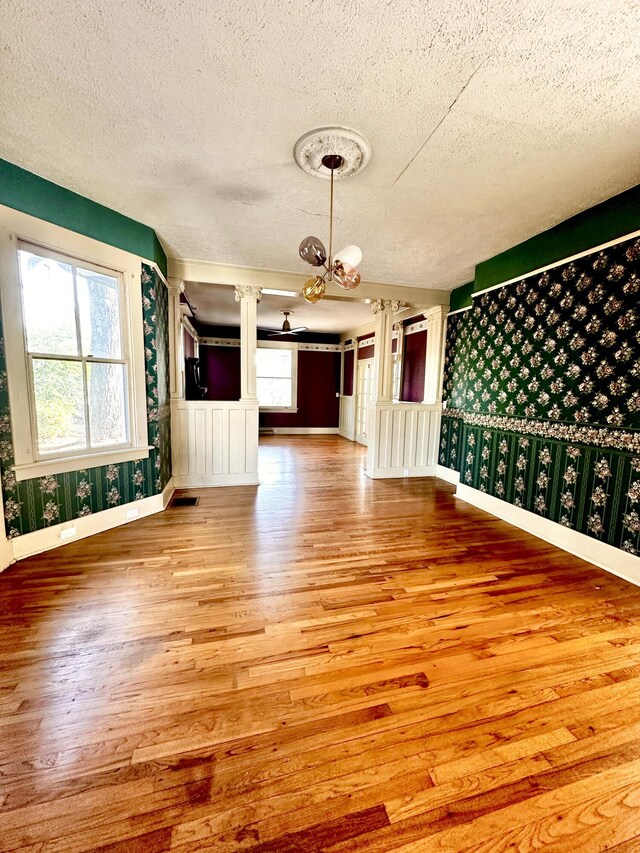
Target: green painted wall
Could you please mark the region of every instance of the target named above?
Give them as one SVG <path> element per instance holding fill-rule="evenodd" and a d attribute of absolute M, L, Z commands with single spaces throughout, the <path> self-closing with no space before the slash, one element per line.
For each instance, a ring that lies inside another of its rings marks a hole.
<path fill-rule="evenodd" d="M 453 290 L 450 295 L 450 306 L 449 311 L 452 312 L 469 307 L 472 303 L 472 298 L 474 290 L 474 282 L 472 281 Z"/>
<path fill-rule="evenodd" d="M 153 229 L 6 161 L 0 159 L 0 203 L 17 210 L 135 254 L 156 263 L 166 277 L 167 271 L 167 257 Z"/>
<path fill-rule="evenodd" d="M 473 294 L 588 250 L 596 246 L 640 230 L 640 185 L 611 198 L 600 204 L 576 215 L 552 228 L 476 265 L 474 281 L 460 286 L 452 291 L 450 297 L 450 312 L 471 306 Z"/>
<path fill-rule="evenodd" d="M 640 189 L 639 185 L 575 216 L 476 266 L 474 292 L 478 292 L 582 252 L 640 229 Z"/>

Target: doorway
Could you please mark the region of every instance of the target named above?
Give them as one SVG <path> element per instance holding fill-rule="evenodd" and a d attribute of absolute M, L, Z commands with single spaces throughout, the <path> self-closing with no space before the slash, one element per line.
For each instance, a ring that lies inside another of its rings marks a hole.
<path fill-rule="evenodd" d="M 367 424 L 369 408 L 371 404 L 373 395 L 373 358 L 359 360 L 357 365 L 356 392 L 355 433 L 355 437 L 356 441 L 364 445 L 368 445 L 367 430 Z"/>

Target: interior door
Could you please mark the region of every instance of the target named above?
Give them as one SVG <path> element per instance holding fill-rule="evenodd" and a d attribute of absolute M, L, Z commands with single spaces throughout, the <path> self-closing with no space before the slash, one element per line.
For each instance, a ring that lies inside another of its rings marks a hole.
<path fill-rule="evenodd" d="M 356 382 L 356 404 L 355 435 L 356 441 L 364 445 L 368 445 L 367 432 L 367 422 L 370 405 L 372 401 L 373 387 L 373 358 L 358 360 Z"/>

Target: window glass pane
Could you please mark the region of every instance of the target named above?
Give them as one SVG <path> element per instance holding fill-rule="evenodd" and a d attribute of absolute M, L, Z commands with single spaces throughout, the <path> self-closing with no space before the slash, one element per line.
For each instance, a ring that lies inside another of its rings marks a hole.
<path fill-rule="evenodd" d="M 125 366 L 121 364 L 97 363 L 88 362 L 87 367 L 89 410 L 91 441 L 92 447 L 101 447 L 126 443 L 128 438 L 126 400 Z"/>
<path fill-rule="evenodd" d="M 292 351 L 288 349 L 276 349 L 258 348 L 257 353 L 257 377 L 291 377 Z"/>
<path fill-rule="evenodd" d="M 271 378 L 257 377 L 257 394 L 259 405 L 273 407 L 277 406 L 287 407 L 291 406 L 291 378 Z"/>
<path fill-rule="evenodd" d="M 91 355 L 98 358 L 122 358 L 120 326 L 120 294 L 119 281 L 117 277 L 77 268 L 78 301 L 83 355 Z"/>
<path fill-rule="evenodd" d="M 41 454 L 59 453 L 86 448 L 85 412 L 83 387 L 82 366 L 80 362 L 51 359 L 33 359 L 33 377 L 37 419 L 38 449 Z"/>
<path fill-rule="evenodd" d="M 21 248 L 18 252 L 22 288 L 28 351 L 33 352 L 67 355 L 78 355 L 72 266 L 46 257 L 41 256 Z"/>

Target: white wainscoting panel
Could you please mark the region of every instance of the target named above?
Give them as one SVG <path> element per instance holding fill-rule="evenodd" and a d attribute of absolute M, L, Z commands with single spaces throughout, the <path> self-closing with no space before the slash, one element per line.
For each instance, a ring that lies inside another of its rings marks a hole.
<path fill-rule="evenodd" d="M 174 484 L 178 488 L 235 485 L 258 485 L 258 403 L 251 401 L 195 401 L 173 400 L 172 405 L 172 439 Z"/>
<path fill-rule="evenodd" d="M 340 395 L 339 416 L 339 434 L 343 437 L 353 441 L 355 440 L 355 395 L 348 396 L 344 395 Z"/>
<path fill-rule="evenodd" d="M 366 473 L 370 478 L 381 478 L 435 476 L 436 472 L 441 412 L 441 404 L 403 403 L 389 403 L 385 402 L 373 405 L 370 410 L 370 426 Z"/>

